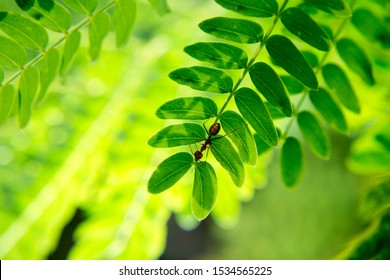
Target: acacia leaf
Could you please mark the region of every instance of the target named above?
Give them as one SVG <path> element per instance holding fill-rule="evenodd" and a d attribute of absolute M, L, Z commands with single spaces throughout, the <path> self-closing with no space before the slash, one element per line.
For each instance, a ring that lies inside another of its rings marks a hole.
<path fill-rule="evenodd" d="M 278 136 L 271 117 L 259 95 L 251 89 L 243 87 L 236 92 L 234 96 L 236 105 L 242 115 L 259 135 L 268 145 L 273 146 L 277 146 L 278 142 Z"/>
<path fill-rule="evenodd" d="M 276 72 L 268 64 L 261 62 L 257 62 L 249 69 L 249 73 L 252 81 L 255 86 L 260 92 L 268 101 L 268 102 L 287 117 L 292 117 L 292 106 L 284 85 L 282 81 Z"/>
<path fill-rule="evenodd" d="M 337 104 L 326 90 L 320 87 L 318 91 L 310 91 L 309 96 L 312 103 L 317 110 L 328 124 L 340 132 L 344 134 L 347 130 L 347 124 L 343 113 Z"/>
<path fill-rule="evenodd" d="M 313 70 L 305 58 L 291 41 L 287 38 L 283 36 L 279 35 L 273 35 L 267 40 L 266 45 L 267 50 L 269 54 L 284 70 L 310 89 L 318 89 L 318 82 L 315 74 Z"/>
<path fill-rule="evenodd" d="M 221 137 L 223 138 L 216 139 L 212 142 L 211 151 L 216 159 L 221 165 L 229 174 L 233 182 L 237 187 L 241 187 L 245 180 L 245 171 L 243 163 L 239 155 L 230 142 L 227 138 L 222 136 L 218 134 L 215 138 Z"/>
<path fill-rule="evenodd" d="M 308 111 L 301 111 L 297 117 L 298 125 L 303 136 L 310 149 L 318 156 L 325 159 L 329 158 L 330 154 L 330 142 L 328 136 L 325 131 L 318 119 L 314 115 Z"/>
<path fill-rule="evenodd" d="M 272 147 L 262 140 L 262 138 L 256 133 L 255 132 L 254 137 L 256 144 L 256 146 L 257 154 L 260 155 L 271 149 Z"/>
<path fill-rule="evenodd" d="M 17 43 L 16 42 L 5 37 L 0 36 L 0 65 L 2 65 L 8 68 L 15 69 L 21 68 L 26 61 L 27 59 L 27 55 L 26 50 Z"/>
<path fill-rule="evenodd" d="M 147 188 L 150 193 L 157 194 L 162 192 L 166 190 L 171 187 L 188 172 L 194 161 L 192 155 L 186 152 L 179 152 L 169 157 L 160 163 L 149 179 Z"/>
<path fill-rule="evenodd" d="M 281 16 L 281 20 L 283 24 L 291 33 L 295 35 L 308 44 L 319 50 L 327 52 L 327 51 L 331 50 L 332 44 L 330 39 L 327 35 L 317 23 L 305 12 L 299 8 L 293 7 L 287 9 L 283 12 Z"/>
<path fill-rule="evenodd" d="M 281 166 L 281 171 L 282 179 L 285 185 L 290 188 L 295 186 L 299 181 L 302 175 L 304 167 L 303 158 L 303 154 L 301 146 L 299 142 L 296 138 L 292 137 L 287 137 L 282 147 L 281 152 L 281 158 L 280 162 Z"/>
<path fill-rule="evenodd" d="M 348 78 L 343 70 L 339 66 L 335 64 L 330 63 L 325 65 L 322 69 L 322 74 L 327 85 L 331 89 L 335 92 L 337 96 L 340 101 L 345 107 L 353 112 L 358 113 L 360 112 L 360 105 L 356 95 L 350 83 Z"/>
<path fill-rule="evenodd" d="M 14 103 L 15 95 L 13 86 L 9 84 L 8 84 L 4 86 L 0 86 L 0 124 L 4 123 L 8 118 Z"/>
<path fill-rule="evenodd" d="M 170 125 L 162 129 L 156 133 L 149 139 L 148 144 L 153 147 L 163 148 L 168 147 L 172 147 L 190 144 L 196 143 L 201 141 L 205 139 L 205 132 L 204 128 L 200 125 L 195 123 L 184 123 L 178 124 Z"/>
<path fill-rule="evenodd" d="M 257 161 L 257 157 L 256 144 L 252 134 L 248 127 L 248 126 L 244 119 L 237 113 L 231 110 L 227 110 L 220 115 L 220 121 L 223 129 L 226 134 L 236 146 L 243 162 L 244 162 L 250 165 L 255 166 Z"/>
<path fill-rule="evenodd" d="M 77 12 L 82 14 L 86 14 L 88 15 L 96 9 L 98 2 L 97 0 L 62 0 L 68 7 Z"/>
<path fill-rule="evenodd" d="M 375 14 L 368 10 L 364 9 L 358 9 L 353 12 L 352 18 L 352 22 L 354 25 L 361 33 L 363 35 L 372 42 L 375 43 L 377 42 L 384 48 L 390 49 L 390 31 L 385 25 Z"/>
<path fill-rule="evenodd" d="M 42 59 L 39 64 L 40 76 L 40 88 L 38 96 L 37 101 L 38 102 L 42 101 L 46 93 L 48 88 L 55 78 L 56 77 L 59 65 L 59 54 L 57 49 L 52 48 L 45 53 Z"/>
<path fill-rule="evenodd" d="M 196 219 L 201 220 L 205 219 L 211 211 L 216 201 L 218 188 L 217 183 L 217 177 L 215 172 L 212 166 L 207 162 L 203 162 L 196 163 L 195 168 L 194 183 L 193 187 L 192 198 L 191 206 L 193 215 Z"/>
<path fill-rule="evenodd" d="M 15 13 L 9 12 L 0 12 L 0 29 L 14 40 L 24 47 L 35 50 L 43 50 L 46 46 L 48 42 L 48 35 L 45 29 L 38 24 L 32 20 L 21 15 Z"/>
<path fill-rule="evenodd" d="M 45 27 L 55 32 L 59 32 L 66 33 L 70 26 L 72 21 L 72 17 L 71 14 L 65 7 L 53 0 L 38 0 L 34 1 L 24 0 L 15 0 L 15 1 L 21 9 L 25 11 L 32 17 L 42 24 Z"/>
<path fill-rule="evenodd" d="M 262 27 L 258 24 L 252 21 L 241 19 L 230 18 L 222 17 L 217 17 L 208 19 L 200 23 L 199 26 L 201 30 L 216 37 L 235 42 L 249 44 L 256 43 L 260 42 L 263 38 L 263 31 Z"/>
<path fill-rule="evenodd" d="M 223 71 L 207 67 L 199 66 L 195 66 L 193 67 L 180 68 L 173 71 L 169 74 L 169 77 L 176 82 L 180 84 L 185 85 L 197 90 L 203 91 L 207 91 L 217 93 L 227 93 L 232 91 L 233 81 L 231 77 Z"/>
<path fill-rule="evenodd" d="M 116 43 L 117 47 L 123 46 L 127 41 L 130 35 L 130 33 L 134 24 L 136 15 L 137 7 L 135 0 L 117 0 L 116 5 L 114 9 L 113 19 L 113 23 L 116 35 Z"/>
<path fill-rule="evenodd" d="M 278 10 L 278 3 L 274 0 L 215 0 L 216 3 L 229 10 L 248 16 L 259 17 L 263 18 L 266 17 L 270 17 L 277 14 Z"/>
<path fill-rule="evenodd" d="M 91 60 L 94 60 L 98 58 L 101 48 L 103 40 L 108 33 L 110 29 L 110 19 L 108 14 L 104 12 L 94 15 L 89 25 L 89 54 L 91 58 Z"/>
<path fill-rule="evenodd" d="M 79 31 L 75 31 L 67 35 L 67 37 L 64 46 L 61 65 L 60 74 L 61 76 L 65 76 L 68 69 L 80 45 L 81 35 Z"/>
<path fill-rule="evenodd" d="M 29 67 L 24 69 L 22 73 L 20 78 L 19 93 L 19 124 L 21 128 L 24 128 L 27 124 L 31 116 L 32 108 L 37 91 L 39 78 L 39 74 L 38 70 L 34 67 Z"/>
<path fill-rule="evenodd" d="M 166 0 L 148 0 L 149 2 L 158 13 L 159 15 L 163 15 L 169 13 L 170 11 L 170 9 Z"/>
<path fill-rule="evenodd" d="M 339 17 L 346 18 L 344 17 L 349 17 L 352 15 L 351 10 L 347 3 L 343 0 L 330 0 L 332 1 L 326 0 L 306 0 L 304 1 L 327 13 L 332 14 Z"/>
<path fill-rule="evenodd" d="M 248 59 L 247 54 L 241 49 L 237 47 L 228 44 L 216 42 L 210 43 L 201 42 L 185 47 L 184 51 L 191 56 L 201 61 L 207 62 L 213 64 L 215 67 L 223 69 L 241 69 L 245 67 L 247 63 Z"/>
<path fill-rule="evenodd" d="M 157 117 L 164 119 L 187 119 L 198 120 L 207 119 L 212 116 L 216 116 L 218 112 L 217 110 L 217 106 L 213 100 L 209 98 L 201 97 L 197 96 L 195 97 L 186 97 L 174 99 L 167 102 L 160 106 L 156 112 Z"/>
<path fill-rule="evenodd" d="M 374 85 L 375 82 L 372 71 L 372 66 L 367 56 L 361 48 L 353 41 L 346 38 L 344 38 L 337 41 L 336 46 L 338 52 L 340 56 L 348 67 L 354 72 L 360 76 L 363 80 L 365 82 L 369 85 Z"/>
<path fill-rule="evenodd" d="M 304 89 L 304 86 L 293 77 L 289 75 L 281 75 L 280 77 L 287 89 L 289 93 L 290 94 L 292 95 L 301 93 Z"/>
<path fill-rule="evenodd" d="M 4 71 L 2 67 L 0 65 L 0 87 L 2 83 L 4 78 Z"/>

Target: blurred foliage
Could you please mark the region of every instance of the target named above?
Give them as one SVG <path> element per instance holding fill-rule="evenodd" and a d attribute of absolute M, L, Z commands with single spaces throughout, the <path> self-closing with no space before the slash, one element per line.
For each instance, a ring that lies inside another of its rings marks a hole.
<path fill-rule="evenodd" d="M 87 60 L 88 44 L 84 41 L 68 76 L 58 80 L 52 85 L 44 102 L 36 109 L 28 126 L 22 130 L 16 127 L 16 118 L 11 119 L 0 127 L 0 258 L 5 259 L 45 259 L 56 249 L 63 229 L 79 208 L 86 214 L 73 235 L 73 244 L 67 257 L 73 259 L 156 259 L 164 252 L 168 220 L 173 212 L 177 222 L 184 230 L 191 230 L 200 224 L 191 215 L 190 201 L 193 171 L 189 172 L 177 185 L 167 192 L 158 196 L 147 194 L 147 181 L 155 167 L 168 153 L 164 150 L 155 150 L 147 145 L 147 140 L 153 132 L 169 122 L 157 119 L 153 114 L 165 100 L 180 96 L 188 96 L 187 90 L 174 84 L 166 75 L 175 67 L 192 61 L 182 53 L 182 48 L 195 40 L 202 40 L 208 36 L 193 28 L 197 23 L 215 13 L 224 11 L 212 1 L 195 1 L 170 1 L 170 12 L 161 17 L 146 1 L 139 1 L 137 20 L 128 46 L 117 51 L 114 37 L 110 34 L 103 45 L 101 56 L 97 62 L 92 63 Z M 248 168 L 246 184 L 238 190 L 223 169 L 216 170 L 220 186 L 217 201 L 210 216 L 217 226 L 211 228 L 215 244 L 207 254 L 197 257 L 241 259 L 270 258 L 275 259 L 388 258 L 388 213 L 389 199 L 388 177 L 390 173 L 389 154 L 390 93 L 389 70 L 389 52 L 370 42 L 348 22 L 345 32 L 356 38 L 374 62 L 374 75 L 378 84 L 372 87 L 365 84 L 354 73 L 348 73 L 362 106 L 360 116 L 344 111 L 351 131 L 348 136 L 332 135 L 334 153 L 329 161 L 316 159 L 308 153 L 305 161 L 306 171 L 298 188 L 291 190 L 284 188 L 279 177 L 280 171 L 270 151 L 260 156 L 256 168 Z M 357 1 L 356 7 L 368 7 L 377 16 L 385 19 L 389 6 L 387 1 Z M 15 9 L 11 1 L 1 1 L 0 6 L 6 10 Z M 189 147 L 174 150 L 189 152 Z M 241 206 L 241 201 L 251 201 L 248 205 Z M 328 59 L 339 61 L 335 54 Z M 293 125 L 292 134 L 298 129 Z M 279 126 L 286 124 L 281 120 Z"/>

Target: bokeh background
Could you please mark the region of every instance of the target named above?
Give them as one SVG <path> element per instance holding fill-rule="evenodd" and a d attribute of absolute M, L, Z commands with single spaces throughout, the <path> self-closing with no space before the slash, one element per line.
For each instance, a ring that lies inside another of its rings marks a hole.
<path fill-rule="evenodd" d="M 146 144 L 149 137 L 168 123 L 157 118 L 154 113 L 161 104 L 176 97 L 194 95 L 194 91 L 177 85 L 166 76 L 176 68 L 198 64 L 182 51 L 185 46 L 200 41 L 213 41 L 211 37 L 201 32 L 197 25 L 202 20 L 219 15 L 236 15 L 223 9 L 210 0 L 168 1 L 171 11 L 161 16 L 145 1 L 138 1 L 137 21 L 127 46 L 118 50 L 114 45 L 114 34 L 109 34 L 104 43 L 99 59 L 94 62 L 89 61 L 87 35 L 83 34 L 82 45 L 68 75 L 55 81 L 43 103 L 36 107 L 29 125 L 24 129 L 18 128 L 16 119 L 12 119 L 0 127 L 0 258 L 6 259 L 324 259 L 356 257 L 361 258 L 386 258 L 390 244 L 389 222 L 384 219 L 390 204 L 390 52 L 374 42 L 370 42 L 349 23 L 343 32 L 358 41 L 372 60 L 376 85 L 368 87 L 354 73 L 347 73 L 363 108 L 360 115 L 345 112 L 350 129 L 348 135 L 341 135 L 331 130 L 332 154 L 329 160 L 320 160 L 305 149 L 305 174 L 300 184 L 293 190 L 286 189 L 280 179 L 279 160 L 279 149 L 263 154 L 255 168 L 247 168 L 247 180 L 243 189 L 235 188 L 224 170 L 217 170 L 220 189 L 217 203 L 210 217 L 200 223 L 193 218 L 190 211 L 192 170 L 171 190 L 159 195 L 149 195 L 146 190 L 146 183 L 151 173 L 162 159 L 176 150 L 154 149 Z M 356 1 L 371 10 L 390 27 L 388 1 Z M 12 1 L 0 1 L 0 10 L 20 11 Z M 333 22 L 320 13 L 319 20 L 332 27 Z M 371 245 L 356 255 L 356 248 L 369 241 Z M 334 50 L 328 60 L 341 62 Z M 212 95 L 220 106 L 226 97 Z M 299 43 L 300 48 L 319 54 L 308 46 Z M 262 19 L 261 26 L 268 27 L 270 20 Z M 372 239 L 382 231 L 380 242 Z M 275 31 L 287 34 L 279 25 Z M 283 120 L 277 123 L 282 129 L 286 124 Z M 291 131 L 297 135 L 298 128 L 293 126 Z M 264 52 L 259 59 L 268 60 Z M 248 54 L 253 53 L 253 49 L 247 47 Z M 300 1 L 290 1 L 292 6 Z M 177 150 L 189 150 L 186 146 Z"/>

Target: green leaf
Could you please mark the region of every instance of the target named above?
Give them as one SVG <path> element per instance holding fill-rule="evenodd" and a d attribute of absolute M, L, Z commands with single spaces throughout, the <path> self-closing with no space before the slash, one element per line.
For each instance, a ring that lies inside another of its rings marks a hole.
<path fill-rule="evenodd" d="M 173 186 L 174 184 L 186 174 L 194 162 L 193 157 L 191 154 L 185 152 L 181 152 L 173 155 L 161 162 L 151 176 L 148 182 L 148 190 L 150 193 L 157 194 L 162 192 Z"/>
<path fill-rule="evenodd" d="M 4 123 L 8 118 L 12 108 L 13 106 L 15 93 L 14 95 L 14 89 L 12 85 L 8 84 L 3 87 L 0 87 L 0 124 Z"/>
<path fill-rule="evenodd" d="M 98 3 L 97 4 L 97 0 L 62 0 L 68 7 L 79 13 L 84 14 L 90 15 L 96 8 Z"/>
<path fill-rule="evenodd" d="M 272 120 L 270 115 L 261 99 L 258 94 L 249 88 L 243 88 L 238 89 L 234 96 L 236 105 L 239 110 L 243 116 L 253 128 L 266 143 L 271 146 L 277 146 L 278 142 L 278 136 Z"/>
<path fill-rule="evenodd" d="M 200 125 L 195 123 L 183 123 L 181 124 L 169 125 L 156 133 L 149 139 L 148 144 L 153 147 L 163 148 L 168 147 L 172 147 L 190 144 L 196 143 L 201 141 L 205 139 L 205 132 L 204 128 Z"/>
<path fill-rule="evenodd" d="M 198 43 L 185 47 L 184 51 L 191 56 L 201 61 L 207 62 L 213 64 L 215 67 L 225 69 L 240 69 L 245 68 L 248 60 L 247 54 L 241 49 L 237 47 L 228 44 L 222 43 L 205 43 L 201 42 L 203 43 Z"/>
<path fill-rule="evenodd" d="M 318 57 L 314 54 L 311 52 L 307 51 L 303 51 L 301 52 L 302 54 L 305 58 L 311 67 L 313 68 L 317 67 L 318 63 Z"/>
<path fill-rule="evenodd" d="M 197 90 L 203 91 L 207 91 L 217 93 L 227 93 L 232 91 L 233 81 L 231 77 L 223 71 L 207 67 L 197 66 L 193 66 L 195 67 L 181 68 L 173 71 L 168 75 L 171 79 L 180 84 L 185 85 Z"/>
<path fill-rule="evenodd" d="M 221 165 L 229 174 L 233 182 L 237 187 L 241 187 L 245 180 L 245 171 L 243 163 L 239 155 L 230 142 L 225 136 L 216 140 L 212 141 L 211 151 L 216 159 Z M 221 135 L 217 135 L 216 137 L 221 137 Z"/>
<path fill-rule="evenodd" d="M 25 11 L 31 16 L 38 21 L 45 27 L 53 31 L 58 32 L 66 33 L 70 26 L 72 21 L 72 17 L 69 11 L 64 7 L 55 1 L 53 0 L 39 0 L 35 1 L 27 0 L 15 0 L 18 5 L 21 9 Z"/>
<path fill-rule="evenodd" d="M 46 92 L 47 92 L 48 88 L 55 78 L 56 77 L 59 65 L 59 54 L 57 50 L 58 49 L 50 49 L 50 50 L 46 52 L 41 61 L 39 65 L 40 73 L 40 88 L 37 100 L 37 102 L 41 102 L 45 96 Z"/>
<path fill-rule="evenodd" d="M 326 64 L 322 69 L 322 73 L 325 81 L 330 89 L 334 90 L 337 96 L 340 101 L 345 107 L 353 112 L 358 113 L 360 112 L 360 107 L 359 102 L 349 81 L 348 78 L 342 69 L 338 66 L 334 64 Z"/>
<path fill-rule="evenodd" d="M 4 78 L 4 71 L 2 67 L 0 65 L 0 87 L 2 83 Z"/>
<path fill-rule="evenodd" d="M 273 120 L 285 118 L 287 117 L 283 114 L 281 112 L 271 105 L 270 104 L 270 103 L 266 101 L 264 104 L 270 115 Z"/>
<path fill-rule="evenodd" d="M 215 0 L 215 2 L 225 8 L 247 16 L 260 17 L 270 17 L 277 14 L 278 10 L 278 3 L 274 0 Z"/>
<path fill-rule="evenodd" d="M 243 162 L 244 162 L 250 165 L 255 166 L 257 161 L 257 156 L 256 145 L 253 136 L 246 123 L 244 119 L 237 113 L 233 111 L 229 110 L 221 114 L 220 120 L 222 127 L 226 134 L 236 146 Z"/>
<path fill-rule="evenodd" d="M 170 9 L 168 5 L 166 0 L 148 0 L 149 2 L 154 8 L 158 13 L 159 15 L 163 15 L 169 13 L 170 11 Z"/>
<path fill-rule="evenodd" d="M 205 219 L 211 211 L 216 201 L 218 188 L 217 183 L 217 177 L 215 172 L 212 166 L 207 162 L 201 162 L 197 164 L 196 163 L 195 168 L 194 183 L 192 197 L 192 201 L 191 205 L 193 214 L 196 219 L 201 220 Z"/>
<path fill-rule="evenodd" d="M 123 46 L 127 41 L 130 35 L 130 33 L 134 24 L 136 15 L 137 8 L 135 0 L 117 0 L 116 5 L 114 11 L 113 19 L 113 23 L 116 34 L 116 43 L 117 47 Z"/>
<path fill-rule="evenodd" d="M 331 50 L 332 45 L 331 41 L 327 35 L 317 23 L 306 13 L 302 10 L 298 8 L 293 7 L 287 9 L 283 12 L 281 16 L 281 20 L 283 24 L 291 33 L 295 35 L 308 44 L 319 50 L 328 52 L 327 51 Z"/>
<path fill-rule="evenodd" d="M 344 0 L 330 0 L 332 1 L 326 0 L 304 0 L 308 3 L 327 13 L 329 13 L 342 18 L 351 16 L 351 10 L 348 5 Z"/>
<path fill-rule="evenodd" d="M 292 115 L 292 106 L 283 83 L 277 73 L 267 64 L 262 62 L 258 62 L 252 66 L 249 70 L 250 76 L 253 83 L 256 87 L 269 102 L 273 106 L 281 112 L 286 116 L 291 117 Z"/>
<path fill-rule="evenodd" d="M 373 43 L 378 42 L 384 48 L 390 49 L 390 33 L 389 29 L 385 25 L 385 24 L 381 22 L 375 14 L 368 10 L 362 9 L 358 9 L 353 12 L 352 22 L 359 31 L 368 39 Z"/>
<path fill-rule="evenodd" d="M 306 86 L 311 89 L 318 89 L 318 82 L 315 74 L 313 70 L 310 66 L 305 58 L 299 51 L 293 43 L 287 38 L 283 36 L 279 35 L 273 35 L 267 40 L 266 45 L 267 50 L 270 56 L 287 72 L 294 77 L 299 81 Z"/>
<path fill-rule="evenodd" d="M 22 68 L 27 59 L 27 54 L 25 50 L 25 49 L 15 42 L 7 38 L 0 36 L 0 65 L 2 65 L 9 68 L 14 69 Z"/>
<path fill-rule="evenodd" d="M 66 73 L 78 49 L 80 45 L 81 35 L 79 31 L 75 31 L 69 34 L 68 34 L 67 38 L 65 42 L 62 59 L 61 67 L 60 72 L 61 76 L 65 76 Z"/>
<path fill-rule="evenodd" d="M 217 17 L 203 21 L 199 25 L 200 29 L 207 33 L 219 38 L 235 42 L 248 44 L 260 42 L 263 38 L 263 30 L 261 26 L 256 23 L 252 21 L 242 19 L 238 19 L 222 17 Z"/>
<path fill-rule="evenodd" d="M 291 95 L 298 94 L 304 91 L 304 86 L 293 77 L 288 75 L 282 75 L 280 77 Z"/>
<path fill-rule="evenodd" d="M 325 159 L 329 158 L 330 154 L 330 144 L 329 139 L 318 119 L 311 113 L 307 111 L 303 111 L 298 114 L 297 119 L 300 130 L 305 140 L 313 152 L 320 157 Z"/>
<path fill-rule="evenodd" d="M 7 12 L 0 12 L 0 29 L 6 34 L 23 46 L 30 49 L 39 50 L 43 50 L 46 46 L 48 42 L 48 35 L 45 29 L 35 22 L 30 19 L 15 13 Z"/>
<path fill-rule="evenodd" d="M 103 12 L 94 16 L 90 22 L 89 27 L 89 54 L 91 58 L 91 60 L 94 60 L 98 58 L 101 48 L 103 40 L 108 33 L 110 29 L 110 19 L 108 14 L 104 12 Z"/>
<path fill-rule="evenodd" d="M 345 133 L 347 130 L 347 124 L 343 114 L 340 108 L 325 89 L 321 88 L 317 91 L 310 91 L 309 96 L 312 103 L 317 110 L 323 117 L 328 124 L 340 132 Z"/>
<path fill-rule="evenodd" d="M 167 102 L 162 105 L 156 112 L 157 117 L 164 119 L 187 119 L 198 120 L 207 119 L 212 116 L 216 116 L 218 112 L 217 110 L 217 106 L 213 100 L 209 98 L 201 97 L 187 97 L 174 99 Z"/>
<path fill-rule="evenodd" d="M 338 52 L 340 56 L 349 68 L 357 74 L 369 85 L 375 84 L 375 82 L 372 71 L 372 67 L 370 62 L 368 58 L 362 49 L 353 41 L 347 38 L 343 38 L 336 43 L 336 47 Z"/>
<path fill-rule="evenodd" d="M 273 147 L 269 146 L 266 142 L 265 143 L 262 139 L 256 132 L 254 135 L 254 137 L 256 144 L 257 154 L 260 155 L 271 149 Z"/>
<path fill-rule="evenodd" d="M 282 147 L 281 154 L 281 171 L 282 179 L 285 185 L 290 188 L 295 186 L 299 181 L 302 175 L 304 167 L 303 164 L 303 153 L 299 142 L 296 138 L 292 137 L 287 137 Z"/>
<path fill-rule="evenodd" d="M 20 78 L 19 93 L 19 124 L 21 128 L 24 128 L 27 124 L 31 116 L 32 107 L 34 103 L 34 101 L 37 91 L 39 78 L 39 74 L 38 70 L 34 67 L 29 67 L 24 69 L 22 73 Z"/>

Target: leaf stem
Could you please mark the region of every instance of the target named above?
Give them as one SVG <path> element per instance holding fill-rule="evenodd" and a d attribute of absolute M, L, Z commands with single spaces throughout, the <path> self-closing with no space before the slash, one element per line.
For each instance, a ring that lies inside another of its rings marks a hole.
<path fill-rule="evenodd" d="M 33 58 L 21 68 L 6 81 L 5 81 L 4 85 L 7 85 L 11 83 L 15 80 L 23 73 L 24 69 L 32 66 L 40 61 L 44 56 L 46 52 L 50 50 L 55 48 L 68 38 L 69 34 L 70 34 L 80 29 L 86 25 L 92 20 L 93 16 L 97 15 L 107 10 L 116 3 L 116 0 L 112 0 L 109 2 L 104 6 L 98 10 L 92 15 L 90 15 L 73 27 L 65 32 L 63 37 L 62 37 L 55 42 L 49 47 L 45 50 L 42 50 L 37 56 Z"/>
<path fill-rule="evenodd" d="M 214 122 L 215 123 L 217 123 L 220 117 L 220 116 L 225 110 L 230 101 L 241 84 L 246 76 L 250 68 L 255 62 L 257 58 L 264 46 L 266 41 L 267 41 L 276 25 L 279 19 L 281 14 L 284 10 L 288 4 L 289 0 L 285 0 L 280 8 L 278 12 L 274 17 L 273 23 L 271 24 L 263 38 L 258 47 L 255 51 L 252 57 L 245 68 L 240 77 L 234 86 L 228 97 L 223 105 L 220 110 Z"/>

